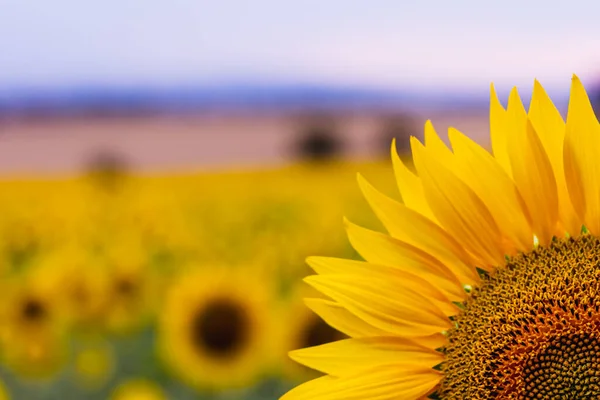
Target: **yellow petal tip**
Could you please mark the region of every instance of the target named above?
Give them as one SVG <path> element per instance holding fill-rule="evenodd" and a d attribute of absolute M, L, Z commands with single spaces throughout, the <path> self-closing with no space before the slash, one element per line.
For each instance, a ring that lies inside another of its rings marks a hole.
<path fill-rule="evenodd" d="M 416 146 L 422 145 L 421 141 L 416 137 L 415 136 L 411 136 L 410 139 L 411 148 L 414 148 Z"/>
<path fill-rule="evenodd" d="M 305 283 L 311 286 L 315 283 L 315 280 L 316 276 L 314 275 L 310 275 L 305 277 L 301 280 Z"/>

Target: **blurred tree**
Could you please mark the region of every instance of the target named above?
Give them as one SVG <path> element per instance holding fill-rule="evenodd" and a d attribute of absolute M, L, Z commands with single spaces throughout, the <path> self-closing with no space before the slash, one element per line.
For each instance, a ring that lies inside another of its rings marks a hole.
<path fill-rule="evenodd" d="M 375 137 L 377 141 L 376 146 L 380 154 L 386 157 L 389 157 L 391 143 L 394 138 L 396 139 L 396 146 L 399 154 L 405 153 L 410 150 L 410 136 L 415 136 L 417 133 L 416 125 L 414 119 L 411 115 L 402 113 L 390 116 L 384 118 L 381 133 Z"/>
<path fill-rule="evenodd" d="M 335 122 L 329 117 L 313 117 L 306 118 L 302 123 L 302 127 L 293 146 L 293 150 L 294 154 L 304 160 L 319 161 L 329 160 L 340 156 L 343 152 L 344 144 L 339 134 Z"/>
<path fill-rule="evenodd" d="M 128 175 L 130 169 L 130 165 L 125 156 L 113 150 L 107 149 L 101 149 L 92 154 L 88 160 L 86 168 L 87 175 L 102 188 L 111 191 L 117 190 Z"/>

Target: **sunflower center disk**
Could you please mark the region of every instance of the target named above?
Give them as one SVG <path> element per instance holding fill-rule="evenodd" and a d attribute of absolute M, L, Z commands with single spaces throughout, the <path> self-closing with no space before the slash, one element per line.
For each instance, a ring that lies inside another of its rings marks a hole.
<path fill-rule="evenodd" d="M 558 337 L 556 341 L 528 361 L 524 369 L 524 380 L 525 392 L 528 398 L 544 398 L 545 394 L 553 393 L 557 398 L 597 398 L 600 391 L 600 341 L 597 337 L 581 334 Z"/>
<path fill-rule="evenodd" d="M 120 295 L 123 297 L 133 297 L 136 293 L 138 289 L 138 285 L 133 279 L 129 278 L 119 278 L 115 284 L 115 289 L 118 295 Z"/>
<path fill-rule="evenodd" d="M 200 310 L 192 322 L 192 336 L 193 342 L 198 349 L 212 356 L 220 358 L 225 358 L 234 355 L 239 349 L 243 347 L 250 329 L 248 317 L 245 311 L 240 305 L 224 300 L 216 300 L 206 306 L 204 309 Z"/>
<path fill-rule="evenodd" d="M 21 310 L 23 318 L 28 321 L 36 321 L 40 320 L 44 318 L 46 314 L 46 310 L 44 306 L 41 301 L 32 298 L 25 301 L 23 305 Z"/>
<path fill-rule="evenodd" d="M 448 344 L 445 349 L 444 377 L 439 392 L 443 399 L 595 399 L 600 398 L 600 240 L 589 234 L 576 239 L 559 240 L 546 247 L 512 258 L 505 267 L 485 278 L 466 303 L 464 311 L 454 319 L 455 326 L 448 334 Z"/>

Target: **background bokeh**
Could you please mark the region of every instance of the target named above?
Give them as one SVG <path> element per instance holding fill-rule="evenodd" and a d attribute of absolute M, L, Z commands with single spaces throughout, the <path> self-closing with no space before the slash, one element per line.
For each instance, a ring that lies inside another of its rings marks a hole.
<path fill-rule="evenodd" d="M 139 0 L 94 2 L 0 0 L 0 321 L 0 399 L 276 399 L 290 387 L 318 375 L 287 360 L 288 351 L 344 338 L 343 326 L 328 327 L 302 302 L 304 297 L 318 314 L 332 306 L 301 282 L 310 271 L 303 260 L 310 255 L 357 258 L 344 235 L 343 217 L 369 228 L 380 229 L 356 185 L 357 171 L 388 195 L 398 198 L 389 158 L 392 138 L 401 157 L 409 157 L 409 136 L 420 137 L 424 121 L 430 118 L 441 134 L 452 125 L 487 147 L 489 82 L 494 82 L 502 100 L 514 84 L 527 102 L 534 77 L 541 81 L 562 111 L 566 110 L 571 73 L 577 73 L 587 86 L 594 102 L 600 103 L 600 3 L 574 0 L 567 6 L 542 1 L 456 2 L 340 1 L 319 2 Z"/>

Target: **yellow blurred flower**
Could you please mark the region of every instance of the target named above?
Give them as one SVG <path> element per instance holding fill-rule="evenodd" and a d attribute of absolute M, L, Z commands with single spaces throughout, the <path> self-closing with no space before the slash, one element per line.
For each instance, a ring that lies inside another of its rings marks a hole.
<path fill-rule="evenodd" d="M 150 381 L 140 379 L 126 382 L 118 386 L 113 392 L 109 400 L 167 400 L 167 398 L 160 386 Z"/>
<path fill-rule="evenodd" d="M 115 366 L 115 359 L 114 350 L 107 341 L 98 338 L 92 339 L 85 339 L 75 354 L 74 365 L 75 371 L 80 385 L 87 388 L 96 388 L 105 384 L 114 372 Z"/>
<path fill-rule="evenodd" d="M 158 272 L 148 265 L 147 256 L 138 242 L 132 240 L 121 242 L 110 248 L 104 260 L 108 279 L 108 297 L 106 305 L 106 327 L 111 331 L 117 333 L 130 333 L 146 324 L 152 316 L 161 298 L 161 282 Z"/>
<path fill-rule="evenodd" d="M 3 349 L 2 358 L 9 367 L 19 374 L 30 377 L 44 377 L 56 373 L 64 364 L 66 360 L 67 350 L 65 339 L 66 329 L 65 318 L 57 300 L 57 287 L 53 286 L 51 276 L 54 271 L 34 269 L 23 276 L 10 283 L 6 289 L 4 301 L 0 309 L 0 340 Z"/>
<path fill-rule="evenodd" d="M 184 273 L 169 288 L 164 306 L 161 311 L 158 329 L 159 350 L 164 361 L 179 378 L 198 388 L 240 387 L 251 384 L 266 365 L 265 353 L 268 348 L 272 330 L 269 325 L 269 320 L 271 289 L 268 280 L 259 279 L 244 270 L 208 268 Z"/>
<path fill-rule="evenodd" d="M 42 261 L 44 267 L 52 271 L 52 284 L 57 288 L 55 300 L 73 327 L 78 330 L 88 331 L 92 329 L 98 330 L 103 326 L 108 306 L 108 279 L 106 270 L 100 262 L 88 251 L 80 246 L 66 246 L 45 255 Z"/>
<path fill-rule="evenodd" d="M 329 300 L 325 299 L 317 291 L 303 285 L 294 288 L 290 299 L 286 299 L 281 305 L 280 317 L 278 327 L 280 338 L 281 349 L 278 355 L 281 371 L 287 379 L 298 381 L 304 381 L 311 378 L 315 378 L 319 373 L 295 362 L 289 358 L 288 353 L 294 350 L 326 344 L 347 338 L 345 334 L 335 329 L 324 321 L 308 307 L 304 300 L 307 297 L 313 297 L 309 301 L 310 306 L 317 302 L 317 309 L 319 304 L 328 304 Z"/>

